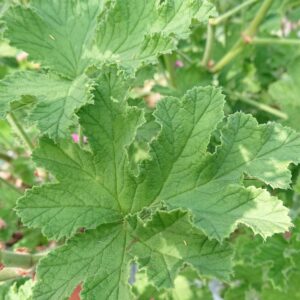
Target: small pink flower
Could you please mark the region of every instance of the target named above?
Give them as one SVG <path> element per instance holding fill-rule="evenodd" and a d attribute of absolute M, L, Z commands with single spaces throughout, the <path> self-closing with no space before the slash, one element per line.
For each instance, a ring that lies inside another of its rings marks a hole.
<path fill-rule="evenodd" d="M 79 143 L 79 134 L 75 133 L 73 133 L 72 136 L 72 138 L 75 143 Z M 86 143 L 87 143 L 87 138 L 85 135 L 83 138 L 83 142 Z"/>
<path fill-rule="evenodd" d="M 176 60 L 175 65 L 175 67 L 180 68 L 184 67 L 184 63 L 180 60 Z"/>
<path fill-rule="evenodd" d="M 73 133 L 72 136 L 72 138 L 75 143 L 79 143 L 79 135 L 75 133 Z"/>

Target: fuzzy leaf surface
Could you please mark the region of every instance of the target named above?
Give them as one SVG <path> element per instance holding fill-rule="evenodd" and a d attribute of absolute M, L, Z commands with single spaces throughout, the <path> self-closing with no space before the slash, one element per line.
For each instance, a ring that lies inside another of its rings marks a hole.
<path fill-rule="evenodd" d="M 207 237 L 190 225 L 188 214 L 180 211 L 159 212 L 154 215 L 152 220 L 148 222 L 146 226 L 139 220 L 135 218 L 123 224 L 117 224 L 103 225 L 95 230 L 91 230 L 72 239 L 64 246 L 54 251 L 39 264 L 38 271 L 38 283 L 34 290 L 34 299 L 64 299 L 71 294 L 78 283 L 83 282 L 83 288 L 82 295 L 83 299 L 127 299 L 132 299 L 128 282 L 130 262 L 136 257 L 142 267 L 147 267 L 149 279 L 159 287 L 171 286 L 178 270 L 185 263 L 192 264 L 200 273 L 210 275 L 225 277 L 229 276 L 231 251 L 227 244 L 220 245 L 217 241 L 209 241 Z"/>
<path fill-rule="evenodd" d="M 97 26 L 97 18 L 102 9 L 103 1 L 95 0 L 74 0 L 68 1 L 52 0 L 48 1 L 38 0 L 32 0 L 29 5 L 23 6 L 13 6 L 9 9 L 4 18 L 7 26 L 6 36 L 10 41 L 12 45 L 29 53 L 30 58 L 42 63 L 42 66 L 49 67 L 54 71 L 67 77 L 73 79 L 81 75 L 90 62 L 87 54 L 92 45 L 92 43 Z"/>
<path fill-rule="evenodd" d="M 69 127 L 76 123 L 75 112 L 82 106 L 90 102 L 90 90 L 93 82 L 87 80 L 84 74 L 89 67 L 102 65 L 107 62 L 117 63 L 134 73 L 140 65 L 147 63 L 155 63 L 159 54 L 168 53 L 176 48 L 176 42 L 180 39 L 187 38 L 190 32 L 190 26 L 193 18 L 206 23 L 209 16 L 216 14 L 213 6 L 206 1 L 167 0 L 160 4 L 155 0 L 119 0 L 108 2 L 100 0 L 72 0 L 68 1 L 52 0 L 48 1 L 32 0 L 28 5 L 12 5 L 3 18 L 7 28 L 5 35 L 10 41 L 11 45 L 28 53 L 30 59 L 41 63 L 41 68 L 46 68 L 49 73 L 49 77 L 36 74 L 17 74 L 7 78 L 0 84 L 5 96 L 0 102 L 0 117 L 4 117 L 6 113 L 10 111 L 10 103 L 22 96 L 35 96 L 38 102 L 32 114 L 31 120 L 37 122 L 42 135 L 46 134 L 56 140 L 68 134 Z"/>
<path fill-rule="evenodd" d="M 91 102 L 90 88 L 91 82 L 84 74 L 72 81 L 60 77 L 52 74 L 45 74 L 34 72 L 17 72 L 5 78 L 0 84 L 1 99 L 0 102 L 0 117 L 4 117 L 6 113 L 10 111 L 10 103 L 13 101 L 18 101 L 22 99 L 22 96 L 32 96 L 36 99 L 36 104 L 30 114 L 29 118 L 32 122 L 36 122 L 38 127 L 42 133 L 46 134 L 55 139 L 59 137 L 65 137 L 68 133 L 69 127 L 75 123 L 75 119 L 74 112 L 87 103 Z"/>
<path fill-rule="evenodd" d="M 43 228 L 45 234 L 53 239 L 71 235 L 80 227 L 93 228 L 104 223 L 120 220 L 130 213 L 138 213 L 146 207 L 159 207 L 163 201 L 171 208 L 186 208 L 194 214 L 194 222 L 212 238 L 224 239 L 241 223 L 245 224 L 264 237 L 287 230 L 291 225 L 287 210 L 278 199 L 270 196 L 267 191 L 244 187 L 241 181 L 245 173 L 275 187 L 288 189 L 291 175 L 288 167 L 291 162 L 299 163 L 300 136 L 293 131 L 276 124 L 258 125 L 253 117 L 239 113 L 230 116 L 222 134 L 222 143 L 213 154 L 206 151 L 212 131 L 223 117 L 223 108 L 224 98 L 220 91 L 211 87 L 191 89 L 182 99 L 168 98 L 160 102 L 155 113 L 156 118 L 162 127 L 159 137 L 150 144 L 151 159 L 144 161 L 140 167 L 140 174 L 136 177 L 132 172 L 126 148 L 133 142 L 137 130 L 144 122 L 143 112 L 135 107 L 129 107 L 124 99 L 127 89 L 125 76 L 109 69 L 106 74 L 100 75 L 98 88 L 94 92 L 95 104 L 85 107 L 80 114 L 80 121 L 89 140 L 92 152 L 83 151 L 76 145 L 58 145 L 47 139 L 42 139 L 40 148 L 34 153 L 34 160 L 54 174 L 58 183 L 35 188 L 27 193 L 24 199 L 19 202 L 19 212 L 24 222 L 30 226 Z"/>
<path fill-rule="evenodd" d="M 264 238 L 278 232 L 285 232 L 291 225 L 288 210 L 277 197 L 272 197 L 266 190 L 243 186 L 243 175 L 255 177 L 273 187 L 288 188 L 290 183 L 289 163 L 299 163 L 300 136 L 292 130 L 273 123 L 259 125 L 253 117 L 240 113 L 230 116 L 222 130 L 221 144 L 211 154 L 207 149 L 211 136 L 217 125 L 223 118 L 224 97 L 219 89 L 211 87 L 197 87 L 187 92 L 181 99 L 173 97 L 166 98 L 159 102 L 154 115 L 161 128 L 158 137 L 149 143 L 149 158 L 138 165 L 139 174 L 133 172 L 127 150 L 135 139 L 137 132 L 145 123 L 143 110 L 127 104 L 127 92 L 131 84 L 125 74 L 112 67 L 102 71 L 95 82 L 94 103 L 84 107 L 79 113 L 80 122 L 88 139 L 90 151 L 85 150 L 74 144 L 57 144 L 46 138 L 42 139 L 39 148 L 32 154 L 35 162 L 51 172 L 58 182 L 33 188 L 18 202 L 18 213 L 27 226 L 41 228 L 49 238 L 59 239 L 63 237 L 70 238 L 69 244 L 54 252 L 58 254 L 51 261 L 51 255 L 42 262 L 38 272 L 40 282 L 36 290 L 41 299 L 54 299 L 66 297 L 79 282 L 86 281 L 83 291 L 84 299 L 95 299 L 99 295 L 109 299 L 119 299 L 121 294 L 126 298 L 132 297 L 127 288 L 128 268 L 131 261 L 136 258 L 140 266 L 146 268 L 149 278 L 158 286 L 170 286 L 182 264 L 188 263 L 204 274 L 224 278 L 228 275 L 230 269 L 227 256 L 220 262 L 214 255 L 220 245 L 214 239 L 223 240 L 241 223 L 250 227 Z M 50 269 L 51 265 L 61 285 L 49 285 L 53 280 Z M 61 279 L 66 273 L 66 268 L 75 265 L 63 285 Z M 83 228 L 88 231 L 73 237 L 76 232 Z M 203 241 L 204 236 L 200 229 L 207 235 L 208 240 Z M 215 243 L 213 247 L 206 248 L 206 244 Z M 60 257 L 63 261 L 53 268 Z M 145 224 L 140 221 L 139 216 L 145 218 Z M 204 263 L 210 255 L 209 266 Z M 203 236 L 194 239 L 194 234 Z M 160 208 L 168 209 L 163 213 Z"/>
<path fill-rule="evenodd" d="M 155 62 L 158 54 L 170 52 L 176 47 L 176 41 L 187 37 L 190 32 L 191 20 L 195 19 L 202 22 L 206 22 L 209 16 L 215 15 L 215 8 L 206 0 L 193 0 L 189 1 L 181 0 L 168 0 L 161 3 L 155 0 L 121 0 L 111 1 L 104 10 L 104 1 L 94 0 L 85 1 L 81 0 L 62 1 L 56 0 L 47 1 L 33 0 L 26 6 L 13 6 L 5 16 L 7 27 L 6 35 L 13 46 L 27 51 L 34 60 L 40 61 L 44 65 L 61 74 L 70 78 L 74 78 L 82 74 L 88 66 L 105 61 L 109 58 L 114 62 L 118 62 L 132 69 L 145 62 Z"/>
<path fill-rule="evenodd" d="M 119 63 L 128 69 L 135 68 L 142 64 L 155 62 L 156 58 L 158 54 L 168 53 L 176 48 L 176 40 L 187 38 L 190 32 L 190 27 L 192 19 L 196 19 L 203 22 L 208 20 L 208 17 L 215 14 L 213 6 L 206 1 L 200 1 L 168 0 L 160 3 L 154 0 L 119 0 L 114 3 L 108 12 L 105 21 L 101 23 L 97 32 L 95 55 L 98 55 L 100 60 L 107 60 Z"/>

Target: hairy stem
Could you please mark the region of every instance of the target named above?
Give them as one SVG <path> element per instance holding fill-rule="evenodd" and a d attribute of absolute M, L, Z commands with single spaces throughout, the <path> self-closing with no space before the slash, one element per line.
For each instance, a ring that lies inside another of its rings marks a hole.
<path fill-rule="evenodd" d="M 229 18 L 235 14 L 239 12 L 246 7 L 258 1 L 259 0 L 249 0 L 237 6 L 220 16 L 219 17 L 210 19 L 210 24 L 215 26 L 220 24 L 225 21 Z"/>
<path fill-rule="evenodd" d="M 258 30 L 259 26 L 262 22 L 271 6 L 273 4 L 273 0 L 264 0 L 264 1 L 260 8 L 255 17 L 248 27 L 244 32 L 242 36 L 236 43 L 232 48 L 211 70 L 211 71 L 215 73 L 221 71 L 224 67 L 238 56 L 242 51 L 247 44 L 249 44 L 256 34 Z"/>
<path fill-rule="evenodd" d="M 22 140 L 31 152 L 33 151 L 34 147 L 29 137 L 21 125 L 18 121 L 15 115 L 12 112 L 7 115 L 7 119 L 10 124 L 13 128 L 17 134 Z"/>
<path fill-rule="evenodd" d="M 207 37 L 205 49 L 204 54 L 202 61 L 202 65 L 205 67 L 207 67 L 212 54 L 214 38 L 214 30 L 213 26 L 212 26 L 209 21 L 207 28 Z"/>
<path fill-rule="evenodd" d="M 4 250 L 0 250 L 0 261 L 4 266 L 5 267 L 14 267 L 18 268 L 29 269 L 33 267 L 37 264 L 39 260 L 47 254 L 47 252 L 44 252 L 35 254 L 31 254 L 17 253 L 9 251 Z"/>

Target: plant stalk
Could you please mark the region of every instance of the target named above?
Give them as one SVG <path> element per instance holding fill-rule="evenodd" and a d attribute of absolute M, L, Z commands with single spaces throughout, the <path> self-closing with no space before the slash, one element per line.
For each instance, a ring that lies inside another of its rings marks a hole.
<path fill-rule="evenodd" d="M 0 261 L 4 266 L 5 267 L 11 268 L 13 267 L 25 269 L 29 269 L 33 267 L 37 264 L 39 260 L 47 254 L 47 252 L 43 252 L 35 254 L 30 254 L 18 253 L 4 250 L 0 250 Z"/>
<path fill-rule="evenodd" d="M 12 268 L 6 268 L 2 270 L 0 270 L 0 282 L 6 281 L 18 278 L 19 276 L 20 278 L 20 275 L 18 271 L 18 269 Z"/>
<path fill-rule="evenodd" d="M 257 38 L 259 37 L 252 39 L 251 43 L 255 45 L 269 45 L 267 44 L 276 45 L 291 45 L 300 46 L 300 39 L 296 39 L 280 38 Z"/>
<path fill-rule="evenodd" d="M 288 119 L 288 115 L 283 112 L 282 112 L 277 109 L 271 107 L 265 104 L 249 99 L 242 97 L 240 97 L 235 100 L 239 100 L 247 104 L 255 107 L 259 109 L 275 116 L 284 120 L 286 120 Z"/>
<path fill-rule="evenodd" d="M 172 58 L 170 55 L 164 55 L 163 57 L 166 69 L 168 73 L 168 81 L 171 87 L 176 88 L 176 79 L 174 65 Z"/>
<path fill-rule="evenodd" d="M 258 1 L 259 0 L 249 0 L 237 6 L 220 16 L 219 17 L 210 19 L 210 24 L 214 26 L 218 25 L 225 21 L 229 18 L 243 9 L 248 6 Z"/>
<path fill-rule="evenodd" d="M 259 10 L 252 22 L 250 24 L 248 28 L 246 29 L 245 34 L 246 35 L 253 38 L 256 34 L 260 25 L 264 19 L 267 14 L 273 3 L 273 0 L 265 0 Z"/>
<path fill-rule="evenodd" d="M 202 61 L 202 65 L 205 67 L 207 67 L 209 63 L 209 59 L 210 60 L 213 48 L 214 38 L 214 29 L 212 25 L 208 21 L 207 32 L 207 37 L 205 49 L 204 54 Z"/>
<path fill-rule="evenodd" d="M 7 119 L 10 124 L 13 128 L 17 134 L 22 140 L 31 152 L 33 151 L 34 147 L 29 137 L 21 125 L 18 121 L 15 115 L 12 112 L 7 115 Z"/>
<path fill-rule="evenodd" d="M 259 27 L 266 15 L 268 11 L 273 3 L 273 0 L 264 0 L 264 1 L 260 8 L 255 17 L 248 27 L 244 32 L 241 37 L 232 48 L 211 70 L 214 73 L 221 71 L 222 69 L 239 55 L 248 43 L 251 43 L 252 38 L 253 39 L 257 32 Z"/>

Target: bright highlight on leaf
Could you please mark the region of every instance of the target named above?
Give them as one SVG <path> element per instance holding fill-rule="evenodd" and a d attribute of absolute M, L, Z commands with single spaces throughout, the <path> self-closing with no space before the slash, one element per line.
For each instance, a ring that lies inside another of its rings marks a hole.
<path fill-rule="evenodd" d="M 136 260 L 141 268 L 146 268 L 148 279 L 158 287 L 171 286 L 177 272 L 185 264 L 191 265 L 202 274 L 222 278 L 229 278 L 231 257 L 230 250 L 225 242 L 220 244 L 215 240 L 223 241 L 241 224 L 248 226 L 256 233 L 265 238 L 279 232 L 285 232 L 292 226 L 288 213 L 282 202 L 265 190 L 243 185 L 244 175 L 254 177 L 272 187 L 289 188 L 291 174 L 288 168 L 290 163 L 299 163 L 300 136 L 292 130 L 273 123 L 259 126 L 253 117 L 240 113 L 230 116 L 222 130 L 221 143 L 212 154 L 207 149 L 213 132 L 224 117 L 223 113 L 224 97 L 219 89 L 211 87 L 194 87 L 181 99 L 171 97 L 162 100 L 156 108 L 155 117 L 162 128 L 157 138 L 149 142 L 149 159 L 139 163 L 139 174 L 134 173 L 127 150 L 136 137 L 137 130 L 145 125 L 144 112 L 138 108 L 127 104 L 127 92 L 130 86 L 130 79 L 115 67 L 103 69 L 95 82 L 94 103 L 84 107 L 79 113 L 80 122 L 88 139 L 91 151 L 84 150 L 74 143 L 64 143 L 56 144 L 47 138 L 42 139 L 39 148 L 32 154 L 35 162 L 48 170 L 55 176 L 58 182 L 33 188 L 18 202 L 18 213 L 27 226 L 41 228 L 46 236 L 57 239 L 64 237 L 72 238 L 66 245 L 55 251 L 42 261 L 38 270 L 39 282 L 35 289 L 35 299 L 54 299 L 66 297 L 78 283 L 84 282 L 82 295 L 88 299 L 99 295 L 108 299 L 131 299 L 128 283 L 130 263 Z M 86 228 L 86 232 L 73 236 L 80 228 Z M 54 273 L 58 278 L 53 282 Z"/>

